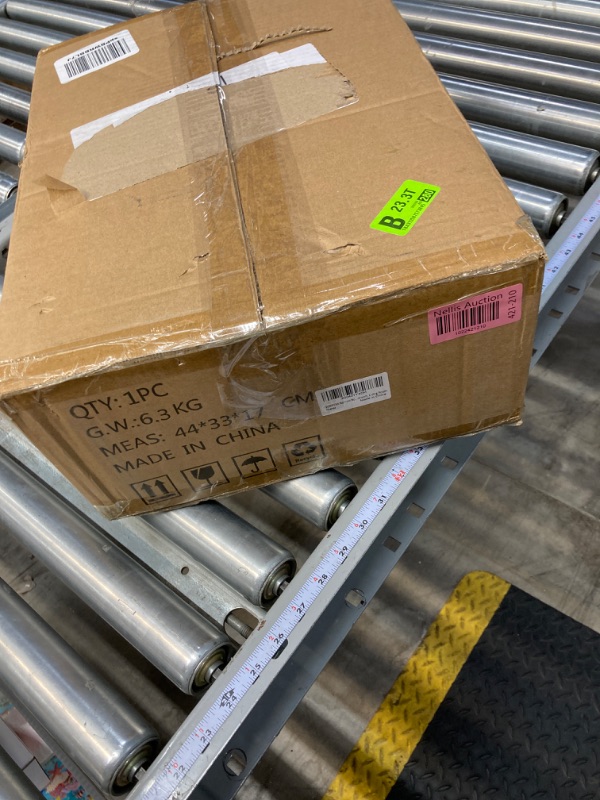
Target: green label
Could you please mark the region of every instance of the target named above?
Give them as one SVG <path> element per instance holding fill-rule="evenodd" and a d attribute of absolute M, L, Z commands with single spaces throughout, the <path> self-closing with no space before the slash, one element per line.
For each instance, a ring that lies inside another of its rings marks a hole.
<path fill-rule="evenodd" d="M 418 181 L 406 180 L 371 223 L 370 227 L 377 230 L 402 236 L 408 234 L 412 228 L 440 191 L 439 187 Z"/>

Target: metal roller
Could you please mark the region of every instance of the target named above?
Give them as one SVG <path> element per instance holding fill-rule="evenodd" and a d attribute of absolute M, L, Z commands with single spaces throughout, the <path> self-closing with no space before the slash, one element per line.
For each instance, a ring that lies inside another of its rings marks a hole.
<path fill-rule="evenodd" d="M 12 229 L 12 225 L 13 221 L 16 202 L 16 193 L 13 193 L 7 200 L 0 204 L 0 253 L 2 253 L 8 246 Z"/>
<path fill-rule="evenodd" d="M 392 0 L 411 30 L 482 42 L 592 61 L 600 61 L 600 28 L 550 20 L 497 13 L 442 4 L 418 0 Z"/>
<path fill-rule="evenodd" d="M 0 745 L 0 796 L 5 800 L 40 800 L 41 795 L 33 784 Z"/>
<path fill-rule="evenodd" d="M 600 25 L 600 7 L 597 0 L 460 0 L 459 6 L 516 14 L 568 22 L 576 24 Z M 457 4 L 455 0 L 439 0 L 439 2 Z"/>
<path fill-rule="evenodd" d="M 29 115 L 31 96 L 29 92 L 17 88 L 6 84 L 0 83 L 0 115 L 19 122 L 27 122 Z"/>
<path fill-rule="evenodd" d="M 4 172 L 0 172 L 0 204 L 1 204 L 8 200 L 16 190 L 18 186 L 18 180 Z"/>
<path fill-rule="evenodd" d="M 30 87 L 33 82 L 36 61 L 34 57 L 22 53 L 18 53 L 11 50 L 0 47 L 0 78 L 9 80 Z"/>
<path fill-rule="evenodd" d="M 436 70 L 537 90 L 543 89 L 548 92 L 584 100 L 597 101 L 600 96 L 600 64 L 556 56 L 535 53 L 421 33 L 416 33 L 415 37 L 424 53 Z"/>
<path fill-rule="evenodd" d="M 22 160 L 24 155 L 25 141 L 25 134 L 21 131 L 4 124 L 0 123 L 0 157 L 14 164 L 18 165 Z"/>
<path fill-rule="evenodd" d="M 0 681 L 10 699 L 30 717 L 35 727 L 39 727 L 62 749 L 102 791 L 114 795 L 122 794 L 130 789 L 139 770 L 149 765 L 157 751 L 158 735 L 125 698 L 88 664 L 7 585 L 0 580 L 0 618 L 2 622 L 2 634 L 0 638 Z"/>
<path fill-rule="evenodd" d="M 502 175 L 549 188 L 569 194 L 582 195 L 597 178 L 600 170 L 600 153 L 592 149 L 564 143 L 477 123 L 471 123 L 471 128 Z"/>
<path fill-rule="evenodd" d="M 568 99 L 557 96 L 517 89 L 475 80 L 439 74 L 440 79 L 456 104 L 468 120 L 495 125 L 561 141 L 600 149 L 600 104 Z"/>
<path fill-rule="evenodd" d="M 565 220 L 568 206 L 568 200 L 566 196 L 558 192 L 507 178 L 505 182 L 521 208 L 531 219 L 538 232 L 545 238 L 550 238 Z"/>
<path fill-rule="evenodd" d="M 45 2 L 45 0 L 7 0 L 5 7 L 5 13 L 8 18 L 23 22 L 30 23 L 66 31 L 73 34 L 82 34 L 107 27 L 123 21 L 126 17 L 88 9 L 77 8 L 58 2 Z"/>
<path fill-rule="evenodd" d="M 196 506 L 146 516 L 146 520 L 202 564 L 256 605 L 264 606 L 277 597 L 286 583 L 295 573 L 296 561 L 291 553 L 241 518 L 217 502 L 208 501 Z"/>
<path fill-rule="evenodd" d="M 270 485 L 260 489 L 265 493 L 322 530 L 328 530 L 343 512 L 357 492 L 357 488 L 353 481 L 336 470 L 328 469 L 317 473 Z"/>
<path fill-rule="evenodd" d="M 61 0 L 67 4 L 119 14 L 129 17 L 141 16 L 150 13 L 179 7 L 187 1 L 178 2 L 178 0 Z"/>
<path fill-rule="evenodd" d="M 62 42 L 70 35 L 56 31 L 0 17 L 0 44 L 33 53 Z"/>
<path fill-rule="evenodd" d="M 230 642 L 226 636 L 209 623 L 95 528 L 3 453 L 0 453 L 0 523 L 22 543 L 91 607 L 183 691 L 192 694 L 211 680 L 216 669 L 224 665 L 230 652 Z"/>

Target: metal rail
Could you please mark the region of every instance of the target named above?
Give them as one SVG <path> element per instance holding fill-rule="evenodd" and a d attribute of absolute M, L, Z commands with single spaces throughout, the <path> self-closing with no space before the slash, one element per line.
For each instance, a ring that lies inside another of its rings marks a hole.
<path fill-rule="evenodd" d="M 460 5 L 467 7 L 524 15 L 546 19 L 550 19 L 575 23 L 600 26 L 600 7 L 597 0 L 460 0 Z M 456 4 L 456 0 L 438 0 L 440 2 Z"/>
<path fill-rule="evenodd" d="M 542 88 L 548 92 L 588 101 L 596 102 L 600 96 L 600 64 L 563 57 L 537 53 L 423 33 L 416 33 L 415 36 L 425 54 L 436 70 L 511 85 L 536 91 Z"/>
<path fill-rule="evenodd" d="M 531 219 L 538 232 L 545 238 L 549 238 L 555 233 L 565 220 L 568 208 L 568 199 L 565 195 L 558 192 L 511 179 L 505 177 L 505 182 L 521 208 Z"/>
<path fill-rule="evenodd" d="M 463 8 L 458 2 L 456 6 L 424 0 L 393 0 L 394 4 L 412 30 L 505 46 L 543 53 L 548 53 L 591 61 L 600 61 L 600 29 L 593 26 L 585 26 L 580 23 L 558 22 L 552 20 Z"/>
<path fill-rule="evenodd" d="M 598 176 L 600 168 L 600 154 L 597 150 L 547 139 L 480 123 L 471 123 L 471 128 L 502 175 L 569 194 L 581 195 L 588 189 Z"/>
<path fill-rule="evenodd" d="M 561 141 L 598 149 L 600 145 L 600 104 L 588 102 L 476 80 L 439 73 L 438 76 L 461 111 L 468 120 L 495 125 Z"/>
<path fill-rule="evenodd" d="M 2 635 L 0 639 L 0 682 L 10 695 L 35 721 L 36 725 L 71 756 L 100 790 L 111 795 L 121 793 L 132 784 L 138 771 L 149 764 L 158 746 L 158 734 L 121 694 L 87 663 L 5 583 L 0 580 L 0 617 L 2 621 Z"/>
<path fill-rule="evenodd" d="M 46 0 L 7 0 L 4 10 L 7 17 L 18 21 L 35 24 L 66 31 L 73 34 L 81 34 L 94 31 L 123 21 L 124 17 L 119 15 L 87 9 L 75 8 L 60 2 L 46 2 Z"/>

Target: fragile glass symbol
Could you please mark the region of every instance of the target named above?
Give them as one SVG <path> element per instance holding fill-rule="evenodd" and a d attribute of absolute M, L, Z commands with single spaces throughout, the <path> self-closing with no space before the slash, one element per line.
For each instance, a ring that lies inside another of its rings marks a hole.
<path fill-rule="evenodd" d="M 210 479 L 215 476 L 215 470 L 210 464 L 205 466 L 201 467 L 190 470 L 192 477 L 197 480 L 204 480 L 210 483 Z"/>

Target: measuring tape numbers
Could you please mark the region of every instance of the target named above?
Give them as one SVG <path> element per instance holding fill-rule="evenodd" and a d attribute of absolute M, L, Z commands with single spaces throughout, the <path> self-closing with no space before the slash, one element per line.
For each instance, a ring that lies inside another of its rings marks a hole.
<path fill-rule="evenodd" d="M 177 752 L 141 796 L 142 800 L 170 800 L 175 792 L 194 764 L 210 745 L 215 736 L 252 685 L 259 679 L 265 668 L 279 653 L 285 645 L 289 636 L 370 526 L 423 454 L 425 447 L 417 447 L 403 452 L 313 571 L 310 576 L 258 644 L 250 656 L 232 677 L 225 688 L 182 744 Z"/>
<path fill-rule="evenodd" d="M 568 236 L 565 241 L 557 251 L 547 263 L 545 269 L 542 286 L 542 291 L 545 291 L 562 269 L 573 252 L 577 250 L 581 242 L 585 236 L 591 229 L 600 216 L 600 197 L 594 200 L 587 211 Z"/>

